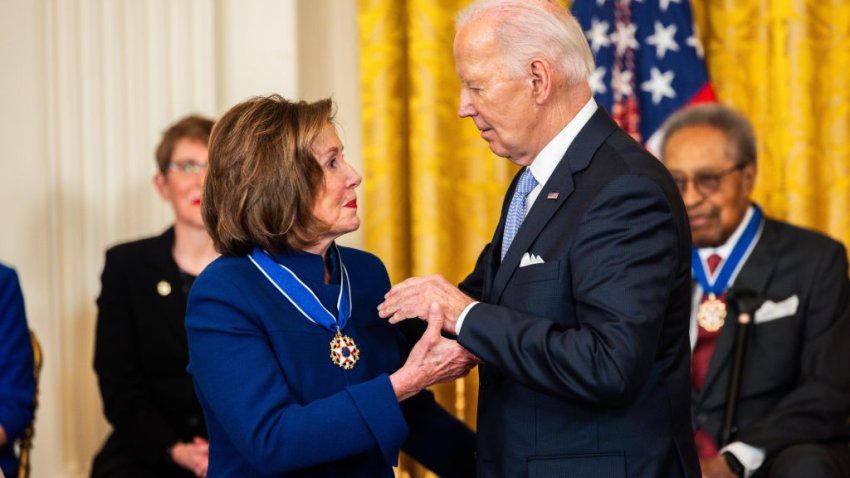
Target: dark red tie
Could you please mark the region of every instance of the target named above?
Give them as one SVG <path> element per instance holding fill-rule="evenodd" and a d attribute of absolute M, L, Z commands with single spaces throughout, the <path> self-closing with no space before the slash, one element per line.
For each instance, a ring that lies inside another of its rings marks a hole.
<path fill-rule="evenodd" d="M 711 332 L 701 327 L 698 327 L 698 335 L 692 358 L 692 380 L 695 390 L 699 392 L 704 384 L 712 353 L 713 353 L 720 331 Z M 717 447 L 710 435 L 701 429 L 696 429 L 695 438 L 698 454 L 702 458 L 710 458 L 716 456 L 718 451 Z M 718 254 L 712 254 L 706 260 L 709 269 L 709 273 L 713 274 L 722 259 Z M 717 298 L 725 303 L 725 293 Z M 708 300 L 708 296 L 704 295 L 702 301 Z"/>
<path fill-rule="evenodd" d="M 712 254 L 706 259 L 709 269 L 709 271 L 712 275 L 723 258 L 717 254 Z"/>

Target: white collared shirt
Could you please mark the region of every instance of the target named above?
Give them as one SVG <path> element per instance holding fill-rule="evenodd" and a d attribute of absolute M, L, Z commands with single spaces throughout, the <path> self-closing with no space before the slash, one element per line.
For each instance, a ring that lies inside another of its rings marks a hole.
<path fill-rule="evenodd" d="M 711 276 L 712 278 L 722 269 L 722 265 L 729 256 L 742 235 L 754 213 L 754 207 L 750 204 L 741 222 L 725 243 L 717 247 L 709 247 L 699 248 L 698 252 L 705 271 L 709 271 L 707 260 L 709 256 L 716 254 L 721 257 L 721 262 Z M 745 477 L 749 477 L 763 464 L 765 457 L 765 450 L 747 444 L 736 440 L 721 449 L 720 453 L 728 451 L 734 455 L 745 468 Z M 698 284 L 694 291 L 691 319 L 691 341 L 692 351 L 695 346 L 698 332 L 698 327 L 696 319 L 696 310 L 703 293 L 702 289 Z M 733 284 L 737 276 L 760 237 L 760 231 L 730 277 L 729 286 Z"/>
<path fill-rule="evenodd" d="M 525 214 L 529 212 L 536 199 L 578 134 L 591 118 L 598 108 L 596 102 L 591 98 L 565 127 L 542 149 L 528 167 L 538 184 L 527 196 Z"/>
<path fill-rule="evenodd" d="M 720 264 L 715 271 L 715 273 L 721 269 L 720 265 L 728 258 L 747 226 L 754 213 L 754 207 L 750 204 L 742 220 L 733 233 L 724 244 L 716 247 L 709 247 L 699 248 L 698 252 L 706 271 L 708 271 L 707 258 L 713 254 L 717 254 L 722 259 Z M 746 258 L 742 258 L 736 270 L 730 278 L 729 286 L 731 286 L 740 269 Z M 755 239 L 753 243 L 758 242 Z"/>
<path fill-rule="evenodd" d="M 591 98 L 568 123 L 537 155 L 528 167 L 538 184 L 527 196 L 524 214 L 528 213 L 538 196 L 574 140 L 598 109 L 597 103 Z M 455 333 L 459 335 L 463 323 L 468 313 L 478 303 L 477 301 L 468 305 L 460 314 L 455 326 Z"/>
<path fill-rule="evenodd" d="M 754 206 L 750 205 L 747 210 L 744 217 L 733 233 L 724 244 L 716 247 L 704 247 L 697 250 L 703 265 L 705 272 L 709 271 L 707 260 L 712 254 L 716 254 L 720 256 L 721 260 L 714 272 L 710 274 L 709 278 L 714 278 L 721 270 L 723 264 L 742 235 L 755 211 Z M 693 290 L 690 329 L 690 341 L 692 352 L 695 347 L 698 335 L 698 326 L 696 317 L 697 309 L 703 295 L 703 288 L 697 283 Z M 750 254 L 760 239 L 761 229 L 759 229 L 750 246 L 742 257 L 737 266 L 730 276 L 728 285 L 731 287 L 736 279 L 741 269 L 746 262 Z"/>

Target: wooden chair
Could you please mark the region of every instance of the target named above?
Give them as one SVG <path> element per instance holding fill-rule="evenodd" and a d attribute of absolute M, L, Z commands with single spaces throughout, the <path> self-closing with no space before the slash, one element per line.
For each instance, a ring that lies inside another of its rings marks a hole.
<path fill-rule="evenodd" d="M 25 430 L 23 435 L 18 444 L 19 448 L 19 469 L 17 478 L 28 478 L 30 474 L 30 454 L 34 432 L 35 412 L 38 405 L 39 379 L 42 365 L 42 352 L 40 344 L 32 329 L 30 332 L 32 343 L 34 358 L 34 370 L 35 386 L 33 398 L 33 420 Z"/>

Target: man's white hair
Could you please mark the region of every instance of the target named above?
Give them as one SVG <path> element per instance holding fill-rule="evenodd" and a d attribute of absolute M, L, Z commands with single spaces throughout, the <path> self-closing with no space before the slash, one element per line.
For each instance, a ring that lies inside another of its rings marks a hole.
<path fill-rule="evenodd" d="M 518 75 L 525 74 L 529 61 L 534 58 L 545 58 L 556 70 L 564 75 L 568 86 L 573 86 L 587 79 L 595 67 L 592 53 L 579 23 L 566 9 L 556 4 L 548 4 L 543 0 L 477 0 L 458 14 L 455 23 L 457 32 L 470 22 L 486 16 L 492 19 L 492 27 L 496 30 L 495 35 L 506 56 L 506 65 Z"/>

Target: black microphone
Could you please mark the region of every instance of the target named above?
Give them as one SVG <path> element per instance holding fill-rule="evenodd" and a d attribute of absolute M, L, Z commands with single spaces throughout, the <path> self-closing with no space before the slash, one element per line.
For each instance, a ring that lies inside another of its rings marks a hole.
<path fill-rule="evenodd" d="M 727 293 L 726 299 L 728 304 L 732 304 L 738 312 L 736 327 L 736 336 L 732 367 L 729 382 L 723 424 L 721 431 L 721 448 L 731 442 L 735 431 L 734 426 L 736 415 L 737 402 L 740 394 L 740 389 L 748 332 L 755 313 L 767 299 L 754 291 L 746 289 L 736 289 L 732 288 Z"/>

